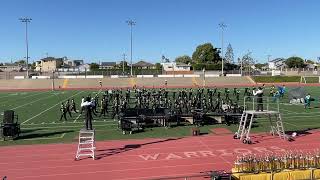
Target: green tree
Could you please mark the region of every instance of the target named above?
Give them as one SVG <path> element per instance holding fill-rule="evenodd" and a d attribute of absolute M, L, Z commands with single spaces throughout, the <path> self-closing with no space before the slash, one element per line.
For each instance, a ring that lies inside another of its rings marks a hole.
<path fill-rule="evenodd" d="M 24 65 L 26 65 L 26 61 L 24 60 L 18 60 L 20 61 L 16 61 L 15 64 Z"/>
<path fill-rule="evenodd" d="M 99 69 L 99 64 L 95 63 L 91 63 L 90 66 L 90 70 L 93 71 L 94 71 Z"/>
<path fill-rule="evenodd" d="M 161 70 L 162 69 L 162 65 L 159 63 L 155 63 L 155 66 L 157 70 Z"/>
<path fill-rule="evenodd" d="M 175 62 L 188 64 L 192 62 L 192 61 L 191 57 L 187 55 L 182 55 L 184 56 L 180 56 L 175 59 Z"/>
<path fill-rule="evenodd" d="M 192 59 L 194 63 L 217 63 L 221 61 L 221 58 L 219 54 L 220 52 L 217 48 L 213 48 L 215 47 L 210 43 L 206 43 L 198 46 L 197 47 L 192 56 Z"/>
<path fill-rule="evenodd" d="M 262 68 L 268 66 L 268 64 L 266 63 L 256 63 L 255 66 L 256 68 L 261 70 Z"/>
<path fill-rule="evenodd" d="M 124 69 L 128 69 L 129 67 L 127 61 L 120 61 L 119 64 L 116 64 L 113 69 L 123 69 L 123 65 L 124 67 Z"/>
<path fill-rule="evenodd" d="M 301 68 L 305 67 L 305 64 L 303 59 L 302 58 L 293 56 L 293 57 L 288 58 L 285 62 L 286 65 L 290 68 Z"/>
<path fill-rule="evenodd" d="M 224 58 L 226 63 L 234 64 L 232 63 L 234 63 L 234 56 L 233 49 L 230 43 L 227 48 L 227 50 Z"/>
<path fill-rule="evenodd" d="M 36 69 L 36 63 L 34 61 L 31 65 L 30 63 L 29 66 L 32 70 Z"/>

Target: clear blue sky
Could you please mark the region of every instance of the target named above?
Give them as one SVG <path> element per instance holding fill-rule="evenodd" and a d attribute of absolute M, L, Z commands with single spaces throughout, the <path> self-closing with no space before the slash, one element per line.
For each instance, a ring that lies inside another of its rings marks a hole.
<path fill-rule="evenodd" d="M 254 57 L 260 62 L 265 62 L 269 53 L 273 58 L 280 57 L 288 57 L 294 55 L 309 59 L 316 59 L 320 54 L 320 0 L 314 0 L 223 0 L 93 0 L 1 0 L 0 5 L 0 61 L 10 61 L 10 59 L 22 59 L 25 55 L 24 32 L 24 26 L 17 18 L 27 16 L 33 19 L 29 27 L 30 51 L 31 60 L 37 60 L 47 55 L 56 57 L 67 56 L 73 59 L 84 59 L 89 62 L 96 61 L 115 61 L 121 59 L 123 53 L 130 54 L 130 33 L 129 28 L 125 21 L 130 18 L 138 22 L 134 28 L 134 52 L 133 57 L 134 61 L 145 59 L 153 62 L 160 61 L 162 53 L 172 60 L 177 56 L 186 54 L 191 56 L 197 45 L 210 41 L 216 47 L 221 47 L 220 31 L 218 27 L 219 22 L 223 21 L 227 26 L 225 33 L 225 49 L 230 42 L 236 57 L 240 57 L 249 50 L 252 51 Z"/>

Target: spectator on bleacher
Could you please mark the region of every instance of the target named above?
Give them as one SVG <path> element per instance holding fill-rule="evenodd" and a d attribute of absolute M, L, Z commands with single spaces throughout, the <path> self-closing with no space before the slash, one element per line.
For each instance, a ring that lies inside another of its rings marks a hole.
<path fill-rule="evenodd" d="M 81 104 L 85 102 L 85 97 L 83 96 L 81 100 Z M 83 107 L 81 107 L 80 113 L 81 115 L 83 111 Z"/>

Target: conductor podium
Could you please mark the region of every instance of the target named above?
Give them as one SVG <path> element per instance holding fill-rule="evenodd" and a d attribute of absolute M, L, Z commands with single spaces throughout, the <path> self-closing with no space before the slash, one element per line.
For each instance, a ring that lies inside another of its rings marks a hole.
<path fill-rule="evenodd" d="M 269 97 L 265 97 L 263 103 L 258 104 L 255 97 L 245 97 L 244 100 L 244 110 L 239 123 L 238 131 L 234 134 L 234 139 L 239 139 L 245 144 L 251 144 L 252 142 L 250 137 L 250 133 L 254 119 L 254 118 L 259 117 L 266 117 L 270 123 L 270 133 L 274 136 L 276 135 L 280 137 L 280 139 L 288 140 L 288 136 L 285 133 L 281 116 L 279 109 L 279 100 L 277 99 L 270 99 Z M 264 107 L 265 109 L 259 111 L 257 110 L 257 106 Z"/>
<path fill-rule="evenodd" d="M 14 111 L 12 110 L 5 110 L 3 114 L 3 121 L 1 124 L 1 130 L 0 128 L 1 133 L 0 134 L 3 139 L 6 140 L 6 138 L 9 138 L 14 139 L 18 137 L 20 133 L 20 125 L 18 122 L 18 116 L 14 114 Z"/>

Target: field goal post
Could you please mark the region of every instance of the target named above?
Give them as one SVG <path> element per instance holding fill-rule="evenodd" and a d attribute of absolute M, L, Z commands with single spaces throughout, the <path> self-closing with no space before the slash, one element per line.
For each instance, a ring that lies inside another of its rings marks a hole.
<path fill-rule="evenodd" d="M 318 75 L 315 75 L 311 76 L 301 76 L 300 81 L 300 83 L 305 83 L 303 84 L 312 83 L 320 83 L 320 76 Z"/>

